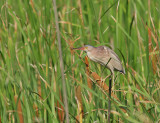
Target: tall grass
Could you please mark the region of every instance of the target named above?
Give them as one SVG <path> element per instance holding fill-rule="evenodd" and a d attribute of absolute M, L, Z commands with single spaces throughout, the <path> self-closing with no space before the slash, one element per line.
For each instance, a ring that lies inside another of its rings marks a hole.
<path fill-rule="evenodd" d="M 57 0 L 57 5 L 62 43 L 62 47 L 66 86 L 67 92 L 67 97 L 69 105 L 70 122 L 107 122 L 108 94 L 104 87 L 101 87 L 91 73 L 86 73 L 88 68 L 90 72 L 94 72 L 103 78 L 110 74 L 109 70 L 105 69 L 101 66 L 89 60 L 89 68 L 86 67 L 85 54 L 79 56 L 80 52 L 73 51 L 71 47 L 79 47 L 88 44 L 95 46 L 105 45 L 111 47 L 121 58 L 126 70 L 126 75 L 122 75 L 116 72 L 116 77 L 112 99 L 111 112 L 111 122 L 160 122 L 160 67 L 159 54 L 160 8 L 160 0 L 120 0 L 116 2 L 111 1 L 95 0 L 78 1 L 68 0 Z M 64 106 L 62 96 L 62 82 L 59 60 L 58 47 L 58 43 L 56 39 L 56 34 L 54 13 L 52 4 L 52 0 L 24 0 L 1 0 L 0 3 L 0 88 L 0 122 L 62 122 L 65 120 L 64 113 Z M 108 86 L 109 79 L 105 82 Z M 92 86 L 88 86 L 90 80 Z M 81 93 L 77 99 L 77 93 Z"/>

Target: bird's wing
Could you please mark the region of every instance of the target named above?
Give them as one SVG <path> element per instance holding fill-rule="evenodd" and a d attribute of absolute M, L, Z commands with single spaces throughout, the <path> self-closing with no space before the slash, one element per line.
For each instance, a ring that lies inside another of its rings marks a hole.
<path fill-rule="evenodd" d="M 110 57 L 113 59 L 118 60 L 116 61 L 120 61 L 120 59 L 116 53 L 111 49 L 108 47 L 104 46 L 104 49 L 109 51 L 106 52 L 109 53 Z"/>
<path fill-rule="evenodd" d="M 109 48 L 105 46 L 104 45 L 104 49 L 109 50 L 105 52 L 107 53 L 105 54 L 108 54 L 108 52 L 111 59 L 110 61 L 114 69 L 118 70 L 119 71 L 124 72 L 124 70 L 119 57 L 118 56 L 114 51 Z"/>

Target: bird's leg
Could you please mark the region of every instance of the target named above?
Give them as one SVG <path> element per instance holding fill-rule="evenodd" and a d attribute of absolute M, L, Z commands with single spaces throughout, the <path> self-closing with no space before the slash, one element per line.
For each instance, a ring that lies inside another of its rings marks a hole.
<path fill-rule="evenodd" d="M 113 82 L 112 90 L 114 90 L 115 82 L 114 80 L 115 76 L 113 72 L 112 75 L 112 84 Z"/>
<path fill-rule="evenodd" d="M 112 83 L 113 77 L 114 76 L 110 77 L 109 82 L 109 92 L 108 105 L 108 123 L 110 123 L 110 119 L 111 105 L 111 93 Z"/>
<path fill-rule="evenodd" d="M 110 123 L 110 119 L 111 107 L 111 95 L 112 87 L 112 83 L 114 83 L 114 72 L 112 70 L 111 74 L 112 72 L 111 76 L 112 75 L 109 80 L 109 92 L 108 105 L 108 123 Z"/>

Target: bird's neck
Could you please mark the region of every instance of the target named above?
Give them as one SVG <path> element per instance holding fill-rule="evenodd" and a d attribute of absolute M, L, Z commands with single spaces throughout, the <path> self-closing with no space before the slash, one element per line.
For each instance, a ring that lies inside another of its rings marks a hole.
<path fill-rule="evenodd" d="M 92 54 L 90 53 L 92 52 L 87 52 L 87 56 L 92 60 L 94 59 Z"/>

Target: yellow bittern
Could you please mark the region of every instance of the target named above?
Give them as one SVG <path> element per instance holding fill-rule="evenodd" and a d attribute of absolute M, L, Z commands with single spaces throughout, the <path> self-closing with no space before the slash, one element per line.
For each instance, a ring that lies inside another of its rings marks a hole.
<path fill-rule="evenodd" d="M 85 47 L 75 48 L 73 49 L 81 50 L 85 51 L 87 54 L 87 55 L 91 60 L 100 64 L 107 67 L 111 72 L 113 74 L 114 74 L 114 70 L 116 70 L 124 74 L 125 74 L 125 71 L 119 58 L 117 54 L 112 50 L 108 47 L 104 46 L 95 47 L 88 45 L 83 46 Z"/>
<path fill-rule="evenodd" d="M 92 47 L 94 46 L 89 45 L 85 45 L 85 46 L 78 48 L 72 48 L 78 50 L 82 50 L 86 52 L 88 57 L 93 61 L 98 63 L 106 67 L 110 70 L 112 75 L 112 79 L 110 79 L 109 84 L 109 92 L 108 109 L 108 122 L 110 122 L 110 108 L 111 102 L 110 104 L 111 92 L 111 82 L 112 80 L 114 85 L 114 72 L 115 70 L 120 72 L 124 74 L 125 74 L 125 69 L 124 69 L 120 60 L 118 56 L 113 50 L 106 46 Z"/>

